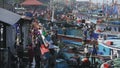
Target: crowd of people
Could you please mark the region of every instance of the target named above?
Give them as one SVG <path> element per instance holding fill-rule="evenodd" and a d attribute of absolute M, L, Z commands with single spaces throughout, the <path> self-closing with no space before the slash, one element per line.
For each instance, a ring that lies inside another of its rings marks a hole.
<path fill-rule="evenodd" d="M 56 44 L 56 39 L 57 39 L 55 34 L 56 33 L 52 31 L 50 32 L 46 32 L 46 30 L 44 30 L 44 28 L 41 23 L 37 21 L 39 20 L 35 19 L 32 24 L 31 28 L 31 32 L 32 42 L 31 41 L 32 45 L 33 51 L 35 53 L 30 53 L 29 57 L 32 62 L 34 56 L 35 58 L 35 60 L 36 68 L 40 68 L 38 67 L 42 66 L 46 67 L 45 66 L 52 68 L 56 67 L 55 66 L 56 50 L 55 52 L 54 48 Z M 32 50 L 28 51 L 31 52 Z M 32 54 L 34 55 L 31 55 Z M 31 65 L 31 62 L 30 63 Z"/>
<path fill-rule="evenodd" d="M 42 21 L 38 19 L 40 18 L 40 16 L 44 16 L 44 15 L 42 12 L 41 14 L 39 17 L 39 14 L 35 14 L 35 18 L 34 16 L 29 30 L 29 39 L 27 40 L 31 40 L 27 46 L 28 55 L 27 53 L 26 55 L 28 56 L 28 60 L 30 68 L 32 65 L 33 67 L 33 60 L 35 60 L 35 68 L 45 67 L 48 68 L 55 68 L 56 64 L 56 60 L 58 56 L 59 56 L 60 59 L 61 57 L 56 53 L 59 53 L 59 49 L 57 50 L 55 50 L 56 46 L 58 46 L 58 41 L 59 41 L 57 36 L 58 32 L 57 30 L 59 27 L 57 24 L 52 23 L 54 22 L 49 21 L 46 23 L 40 22 Z M 96 58 L 94 57 L 92 57 L 92 63 L 90 62 L 89 58 L 90 56 L 90 51 L 87 49 L 89 48 L 86 42 L 87 42 L 88 38 L 88 37 L 91 39 L 95 38 L 93 36 L 93 31 L 95 27 L 92 25 L 88 25 L 87 23 L 83 22 L 81 22 L 83 26 L 81 29 L 82 31 L 83 29 L 83 40 L 84 44 L 82 45 L 84 48 L 84 52 L 83 59 L 85 60 L 79 60 L 80 56 L 77 55 L 73 57 L 77 60 L 77 64 L 76 68 L 87 68 L 85 67 L 90 68 L 91 66 L 91 64 L 94 64 L 96 63 Z M 23 51 L 21 46 L 17 46 L 16 48 L 18 57 L 18 62 L 21 62 L 24 57 L 23 56 Z M 93 42 L 92 56 L 96 56 L 97 54 L 96 44 L 94 43 Z M 62 28 L 66 28 L 67 27 L 62 27 Z M 64 29 L 63 30 L 63 32 L 65 32 Z M 72 57 L 71 57 L 72 59 L 74 58 Z M 61 23 L 62 26 L 63 24 Z M 21 45 L 23 44 L 18 44 Z M 60 50 L 61 52 L 61 49 Z M 61 26 L 60 27 L 61 28 Z"/>

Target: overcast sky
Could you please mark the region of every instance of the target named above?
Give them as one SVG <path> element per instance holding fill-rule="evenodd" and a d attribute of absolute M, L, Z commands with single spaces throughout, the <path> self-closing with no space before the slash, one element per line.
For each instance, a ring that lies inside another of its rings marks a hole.
<path fill-rule="evenodd" d="M 93 3 L 103 3 L 103 2 L 104 1 L 104 3 L 107 3 L 107 2 L 108 1 L 109 4 L 110 2 L 111 4 L 112 0 L 91 0 Z M 79 1 L 90 1 L 88 0 L 76 0 Z M 120 0 L 117 0 L 119 3 L 120 3 Z M 116 0 L 114 0 L 115 2 Z"/>

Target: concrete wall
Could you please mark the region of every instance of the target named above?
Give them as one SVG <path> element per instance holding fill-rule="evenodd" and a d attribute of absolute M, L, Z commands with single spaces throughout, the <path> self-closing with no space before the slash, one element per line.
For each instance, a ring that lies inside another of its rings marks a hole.
<path fill-rule="evenodd" d="M 15 42 L 16 32 L 15 28 L 12 26 L 6 26 L 6 47 L 10 47 L 11 53 L 12 51 L 15 55 L 15 53 L 16 52 L 14 46 Z"/>

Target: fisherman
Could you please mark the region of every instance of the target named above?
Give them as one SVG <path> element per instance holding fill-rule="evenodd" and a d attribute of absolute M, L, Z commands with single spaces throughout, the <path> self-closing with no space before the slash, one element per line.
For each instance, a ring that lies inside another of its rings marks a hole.
<path fill-rule="evenodd" d="M 93 44 L 92 56 L 92 64 L 95 64 L 96 60 L 97 53 L 97 49 L 95 44 Z"/>
<path fill-rule="evenodd" d="M 35 37 L 35 45 L 34 50 L 35 62 L 36 65 L 34 66 L 37 68 L 41 67 L 40 66 L 41 57 L 40 59 L 41 56 L 41 50 L 40 49 L 42 42 L 41 36 L 36 34 Z"/>
<path fill-rule="evenodd" d="M 51 39 L 53 42 L 53 44 L 57 45 L 57 32 L 52 30 L 51 35 Z"/>
<path fill-rule="evenodd" d="M 88 45 L 86 45 L 84 49 L 85 57 L 88 58 L 89 56 Z"/>
<path fill-rule="evenodd" d="M 86 34 L 83 34 L 83 41 L 82 42 L 84 46 L 86 43 L 87 38 Z"/>
<path fill-rule="evenodd" d="M 93 38 L 93 34 L 94 32 L 93 28 L 90 28 L 89 30 L 89 34 L 91 40 Z"/>
<path fill-rule="evenodd" d="M 40 47 L 42 43 L 42 39 L 40 33 L 41 35 L 42 29 L 42 28 L 40 24 L 39 24 L 37 19 L 35 18 L 32 24 L 32 45 L 34 46 L 34 50 L 35 64 L 35 68 L 39 68 L 40 66 L 41 57 L 40 59 L 41 55 Z M 40 30 L 40 31 L 39 32 L 39 30 Z"/>
<path fill-rule="evenodd" d="M 50 32 L 47 32 L 46 39 L 48 41 L 52 40 L 51 39 L 51 35 Z"/>
<path fill-rule="evenodd" d="M 39 46 L 38 48 L 36 44 L 36 47 L 34 48 L 35 60 L 35 65 L 36 63 L 35 68 L 39 68 L 40 67 L 40 63 L 41 59 L 40 57 L 41 55 Z"/>

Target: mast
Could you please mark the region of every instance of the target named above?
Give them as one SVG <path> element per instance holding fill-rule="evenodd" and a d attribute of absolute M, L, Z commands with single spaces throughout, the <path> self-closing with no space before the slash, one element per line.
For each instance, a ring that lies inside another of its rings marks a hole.
<path fill-rule="evenodd" d="M 114 0 L 112 0 L 113 5 L 114 4 Z"/>
<path fill-rule="evenodd" d="M 92 5 L 91 0 L 89 0 L 89 7 L 88 7 L 90 12 L 90 16 L 92 16 L 91 11 L 92 13 L 91 9 L 92 11 Z"/>
<path fill-rule="evenodd" d="M 105 6 L 105 18 L 107 22 L 108 20 L 108 16 L 109 18 L 108 11 L 109 11 L 108 8 L 108 0 L 105 2 L 107 2 Z"/>
<path fill-rule="evenodd" d="M 115 3 L 117 7 L 118 7 L 118 0 L 115 0 Z M 119 15 L 118 12 L 118 8 L 117 9 L 117 20 Z"/>
<path fill-rule="evenodd" d="M 113 7 L 114 5 L 114 11 L 115 13 L 114 14 L 115 18 L 119 19 L 118 18 L 118 7 L 117 0 L 115 0 L 114 3 Z"/>
<path fill-rule="evenodd" d="M 114 0 L 112 0 L 112 6 L 113 8 L 115 4 Z M 113 13 L 112 15 L 112 19 L 114 17 Z"/>
<path fill-rule="evenodd" d="M 92 9 L 92 5 L 91 0 L 89 0 L 90 8 L 89 6 L 90 10 Z"/>
<path fill-rule="evenodd" d="M 98 0 L 97 1 L 97 10 L 99 8 L 98 5 L 99 4 Z"/>
<path fill-rule="evenodd" d="M 104 13 L 104 6 L 105 8 L 104 4 L 104 0 L 102 2 L 102 9 Z"/>
<path fill-rule="evenodd" d="M 54 20 L 54 16 L 55 6 L 54 1 L 56 0 L 50 0 L 51 2 L 51 3 L 52 15 L 51 22 L 55 21 Z"/>
<path fill-rule="evenodd" d="M 52 11 L 52 17 L 51 21 L 53 22 L 54 20 L 54 16 L 55 6 L 53 6 Z"/>

